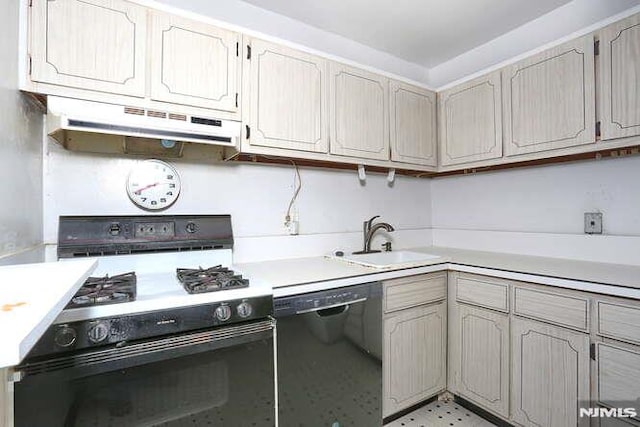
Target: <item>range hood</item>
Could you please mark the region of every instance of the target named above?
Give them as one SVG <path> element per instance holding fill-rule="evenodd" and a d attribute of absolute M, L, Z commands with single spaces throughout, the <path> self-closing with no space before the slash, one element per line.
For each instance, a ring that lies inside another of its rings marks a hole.
<path fill-rule="evenodd" d="M 151 109 L 50 96 L 47 100 L 47 122 L 48 134 L 66 146 L 67 139 L 73 134 L 84 135 L 91 134 L 114 135 L 126 138 L 130 137 L 135 140 L 152 140 L 170 148 L 183 142 L 231 147 L 237 147 L 241 128 L 240 121 L 222 120 L 202 115 L 191 115 L 172 110 Z"/>

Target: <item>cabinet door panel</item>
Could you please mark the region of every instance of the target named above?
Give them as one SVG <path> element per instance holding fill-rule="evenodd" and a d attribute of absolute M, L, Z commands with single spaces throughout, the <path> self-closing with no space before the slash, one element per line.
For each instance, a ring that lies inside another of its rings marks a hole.
<path fill-rule="evenodd" d="M 508 418 L 509 390 L 509 317 L 505 314 L 497 313 L 489 310 L 460 305 L 458 311 L 460 329 L 458 349 L 460 349 L 459 390 L 462 395 L 481 406 L 494 411 Z"/>
<path fill-rule="evenodd" d="M 121 0 L 34 0 L 31 30 L 32 81 L 111 93 L 143 97 L 145 90 L 145 77 L 147 14 L 146 8 Z"/>
<path fill-rule="evenodd" d="M 512 415 L 514 420 L 523 426 L 548 427 L 589 426 L 589 417 L 578 417 L 580 402 L 590 400 L 589 335 L 518 318 L 513 318 L 511 327 L 512 335 L 512 396 L 513 406 Z"/>
<path fill-rule="evenodd" d="M 253 40 L 251 44 L 252 48 L 252 59 L 246 63 L 249 68 L 250 89 L 250 104 L 243 114 L 251 129 L 250 144 L 260 146 L 326 153 L 328 149 L 328 62 L 322 58 L 259 40 Z"/>
<path fill-rule="evenodd" d="M 386 317 L 384 321 L 383 378 L 383 413 L 385 417 L 428 398 L 441 391 L 446 387 L 446 302 L 434 305 L 423 306 L 398 312 Z"/>
<path fill-rule="evenodd" d="M 526 59 L 504 69 L 502 81 L 503 87 L 505 123 L 505 147 L 507 156 L 550 150 L 587 144 L 595 143 L 595 87 L 593 37 L 586 36 Z"/>
<path fill-rule="evenodd" d="M 385 77 L 336 63 L 331 63 L 330 97 L 330 133 L 331 137 L 330 154 L 343 155 L 368 159 L 389 160 L 389 110 L 388 81 Z"/>
<path fill-rule="evenodd" d="M 238 68 L 239 57 L 237 53 L 239 38 L 238 34 L 203 23 L 160 12 L 153 12 L 151 24 L 151 96 L 154 100 L 234 112 L 238 110 L 237 100 Z"/>
<path fill-rule="evenodd" d="M 502 157 L 502 118 L 500 72 L 493 73 L 439 93 L 438 106 L 438 124 L 440 157 L 442 165 L 454 165 Z"/>
<path fill-rule="evenodd" d="M 638 347 L 636 351 L 601 343 L 599 342 L 597 356 L 597 386 L 598 394 L 597 398 L 598 402 L 611 408 L 627 408 L 632 407 L 637 408 L 637 404 L 640 398 L 640 353 Z"/>
<path fill-rule="evenodd" d="M 608 139 L 640 135 L 640 14 L 639 14 L 607 27 L 600 32 L 601 95 L 602 139 Z"/>
<path fill-rule="evenodd" d="M 431 91 L 395 81 L 390 81 L 390 130 L 391 160 L 414 164 L 433 166 L 437 165 L 436 150 L 436 93 Z"/>

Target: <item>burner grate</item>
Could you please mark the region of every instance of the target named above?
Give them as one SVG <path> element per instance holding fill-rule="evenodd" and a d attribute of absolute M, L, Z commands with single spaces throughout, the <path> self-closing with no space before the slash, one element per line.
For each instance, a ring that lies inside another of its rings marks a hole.
<path fill-rule="evenodd" d="M 104 277 L 89 277 L 65 308 L 74 308 L 97 305 L 118 303 L 134 301 L 136 298 L 136 286 L 137 280 L 135 272 L 128 273 L 112 276 L 105 275 Z"/>
<path fill-rule="evenodd" d="M 245 279 L 240 275 L 235 274 L 234 271 L 220 265 L 214 267 L 203 269 L 202 267 L 195 269 L 178 268 L 176 271 L 177 277 L 188 293 L 193 294 L 248 287 L 249 285 L 249 280 Z"/>

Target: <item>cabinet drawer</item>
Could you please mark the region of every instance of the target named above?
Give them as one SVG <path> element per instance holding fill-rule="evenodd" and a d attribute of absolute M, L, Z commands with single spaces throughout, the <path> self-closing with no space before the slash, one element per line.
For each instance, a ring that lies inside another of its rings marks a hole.
<path fill-rule="evenodd" d="M 384 283 L 384 312 L 390 312 L 431 302 L 442 300 L 446 298 L 446 273 L 440 273 L 432 275 L 415 276 L 386 281 Z"/>
<path fill-rule="evenodd" d="M 493 281 L 487 277 L 481 276 L 461 275 L 456 278 L 456 300 L 462 302 L 472 304 L 505 312 L 508 312 L 508 284 Z"/>
<path fill-rule="evenodd" d="M 635 307 L 607 302 L 601 301 L 597 301 L 598 325 L 598 329 L 597 333 L 600 335 L 633 343 L 640 344 L 640 307 Z"/>
<path fill-rule="evenodd" d="M 557 294 L 516 287 L 514 290 L 514 313 L 523 316 L 541 320 L 584 331 L 588 330 L 588 299 L 582 297 Z"/>

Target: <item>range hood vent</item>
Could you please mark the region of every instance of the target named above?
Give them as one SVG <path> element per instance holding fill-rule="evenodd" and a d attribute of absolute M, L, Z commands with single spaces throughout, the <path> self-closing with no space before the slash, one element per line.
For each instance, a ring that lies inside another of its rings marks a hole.
<path fill-rule="evenodd" d="M 66 146 L 66 139 L 73 133 L 82 133 L 116 135 L 126 137 L 143 138 L 160 141 L 167 147 L 183 142 L 231 147 L 237 147 L 241 127 L 239 122 L 228 120 L 222 120 L 212 117 L 192 115 L 178 112 L 102 103 L 49 96 L 47 122 L 48 134 Z"/>

